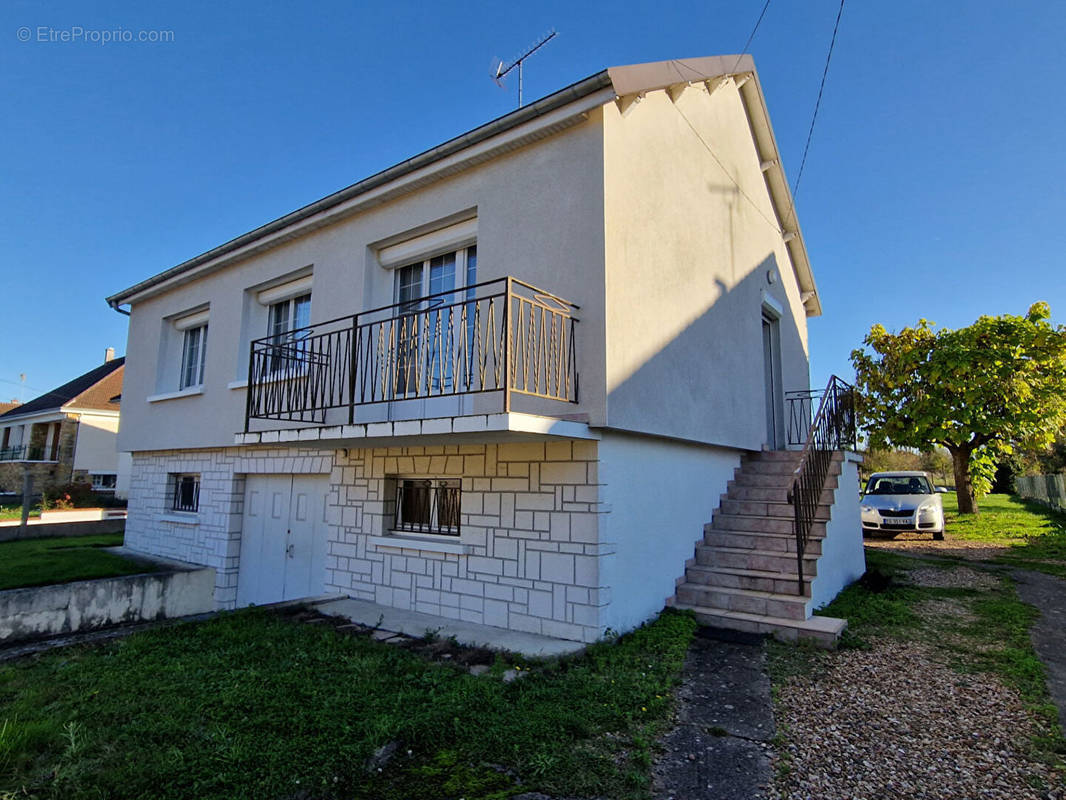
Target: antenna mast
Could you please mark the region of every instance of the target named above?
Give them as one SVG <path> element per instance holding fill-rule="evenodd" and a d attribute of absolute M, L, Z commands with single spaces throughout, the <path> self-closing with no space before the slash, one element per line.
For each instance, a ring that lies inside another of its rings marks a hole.
<path fill-rule="evenodd" d="M 502 87 L 502 79 L 517 66 L 518 69 L 519 80 L 518 91 L 518 108 L 522 107 L 523 103 L 523 61 L 529 57 L 557 35 L 557 32 L 553 29 L 525 52 L 506 66 L 501 59 L 497 67 L 494 78 L 497 84 Z"/>

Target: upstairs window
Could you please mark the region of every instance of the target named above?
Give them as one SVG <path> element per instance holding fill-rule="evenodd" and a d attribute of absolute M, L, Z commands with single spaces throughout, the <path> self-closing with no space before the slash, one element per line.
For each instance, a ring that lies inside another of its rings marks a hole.
<path fill-rule="evenodd" d="M 434 319 L 425 320 L 419 313 L 473 299 L 475 290 L 455 291 L 476 284 L 477 256 L 476 244 L 465 248 L 412 263 L 397 269 L 395 297 L 401 314 L 405 314 L 397 329 L 397 391 L 399 395 L 417 392 L 419 363 L 423 362 L 432 380 L 434 392 L 452 390 L 454 354 L 441 342 L 423 340 L 428 329 L 433 337 L 437 335 Z M 467 340 L 472 347 L 474 332 L 473 307 L 470 307 L 467 320 Z M 424 298 L 437 294 L 428 301 Z M 443 364 L 438 362 L 443 356 Z"/>
<path fill-rule="evenodd" d="M 288 372 L 302 371 L 306 350 L 306 332 L 300 331 L 310 325 L 310 316 L 311 294 L 307 293 L 302 295 L 271 304 L 269 308 L 268 334 L 274 349 L 270 364 L 270 372 L 290 371 Z"/>
<path fill-rule="evenodd" d="M 208 325 L 204 324 L 184 330 L 182 362 L 179 389 L 183 389 L 203 385 L 204 367 Z"/>

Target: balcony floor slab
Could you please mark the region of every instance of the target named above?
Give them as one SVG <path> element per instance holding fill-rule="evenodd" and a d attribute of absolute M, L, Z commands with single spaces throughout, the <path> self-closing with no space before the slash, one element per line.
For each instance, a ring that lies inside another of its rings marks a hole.
<path fill-rule="evenodd" d="M 584 421 L 511 412 L 507 413 L 369 423 L 352 425 L 308 426 L 235 434 L 235 444 L 243 446 L 269 444 L 295 445 L 328 448 L 470 443 L 492 441 L 517 441 L 547 438 L 598 440 L 601 436 Z"/>

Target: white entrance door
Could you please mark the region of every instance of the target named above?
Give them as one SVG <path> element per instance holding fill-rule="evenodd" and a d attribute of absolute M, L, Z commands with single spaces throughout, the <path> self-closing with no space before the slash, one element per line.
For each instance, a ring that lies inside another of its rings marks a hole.
<path fill-rule="evenodd" d="M 238 579 L 237 605 L 263 604 L 317 595 L 323 593 L 328 529 L 326 518 L 327 479 L 323 476 L 247 476 Z"/>

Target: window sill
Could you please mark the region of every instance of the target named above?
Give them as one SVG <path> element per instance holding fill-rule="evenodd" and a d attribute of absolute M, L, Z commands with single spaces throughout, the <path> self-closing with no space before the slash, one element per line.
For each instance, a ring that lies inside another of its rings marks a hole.
<path fill-rule="evenodd" d="M 148 403 L 154 403 L 179 398 L 199 395 L 203 395 L 203 385 L 191 387 L 179 391 L 173 392 L 161 393 L 148 396 L 146 399 Z"/>
<path fill-rule="evenodd" d="M 165 512 L 157 517 L 157 521 L 189 525 L 199 525 L 200 521 L 198 513 L 192 512 Z"/>
<path fill-rule="evenodd" d="M 386 547 L 404 549 L 411 549 L 460 555 L 466 555 L 472 552 L 471 546 L 465 545 L 458 541 L 459 537 L 449 537 L 439 536 L 431 538 L 425 538 L 411 535 L 404 532 L 399 532 L 388 535 L 368 537 L 368 542 L 379 547 Z M 444 539 L 452 539 L 455 541 L 448 541 Z"/>
<path fill-rule="evenodd" d="M 275 377 L 271 377 L 260 379 L 257 383 L 261 386 L 278 383 L 290 380 L 306 379 L 308 375 L 307 369 Z M 246 378 L 232 381 L 227 384 L 227 388 L 231 390 L 247 389 L 248 381 Z"/>

